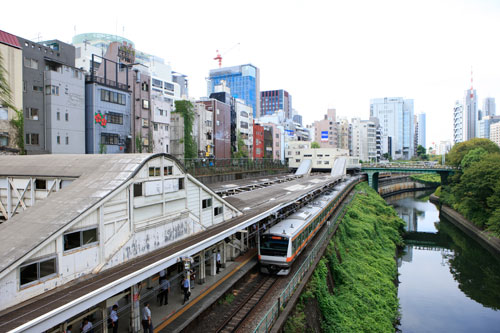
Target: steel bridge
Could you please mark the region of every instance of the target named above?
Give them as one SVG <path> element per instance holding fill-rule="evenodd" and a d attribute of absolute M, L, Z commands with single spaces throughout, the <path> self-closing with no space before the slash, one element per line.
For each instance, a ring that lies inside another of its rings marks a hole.
<path fill-rule="evenodd" d="M 377 164 L 363 164 L 360 170 L 368 175 L 369 185 L 378 192 L 379 173 L 391 173 L 418 174 L 439 174 L 441 178 L 441 183 L 446 185 L 448 176 L 456 171 L 457 169 L 452 167 L 440 165 L 428 165 L 420 163 L 391 163 L 383 164 L 381 163 Z"/>

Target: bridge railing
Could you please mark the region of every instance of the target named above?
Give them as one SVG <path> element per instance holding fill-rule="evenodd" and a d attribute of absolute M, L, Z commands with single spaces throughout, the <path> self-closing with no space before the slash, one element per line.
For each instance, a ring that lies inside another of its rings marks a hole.
<path fill-rule="evenodd" d="M 339 211 L 328 221 L 327 228 L 327 232 L 323 233 L 323 234 L 287 285 L 278 298 L 279 299 L 275 302 L 264 316 L 255 329 L 253 333 L 269 332 L 272 326 L 280 314 L 282 307 L 283 309 L 293 295 L 296 288 L 301 282 L 308 271 L 310 269 L 319 253 L 322 246 L 331 236 L 339 219 L 344 216 L 354 196 L 351 196 Z"/>
<path fill-rule="evenodd" d="M 389 168 L 412 169 L 427 169 L 432 170 L 436 169 L 443 170 L 441 169 L 453 170 L 457 169 L 448 165 L 442 165 L 438 164 L 434 165 L 430 165 L 422 163 L 365 163 L 360 166 L 363 168 L 384 168 L 391 169 Z"/>
<path fill-rule="evenodd" d="M 288 164 L 280 160 L 266 159 L 253 159 L 255 160 L 247 159 L 184 159 L 184 165 L 188 172 L 195 176 L 208 175 L 212 175 L 236 172 L 267 170 L 288 170 Z"/>

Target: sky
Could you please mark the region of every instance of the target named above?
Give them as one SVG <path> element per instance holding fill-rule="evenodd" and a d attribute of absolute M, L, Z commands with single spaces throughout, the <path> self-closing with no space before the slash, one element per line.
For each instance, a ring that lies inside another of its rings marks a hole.
<path fill-rule="evenodd" d="M 414 99 L 415 113 L 423 112 L 427 114 L 427 145 L 444 140 L 452 140 L 453 122 L 453 107 L 456 100 L 461 100 L 471 84 L 471 67 L 481 109 L 483 97 L 494 97 L 500 101 L 500 0 L 459 0 L 335 1 L 257 0 L 189 1 L 93 1 L 77 2 L 56 0 L 47 2 L 29 1 L 7 1 L 2 6 L 0 29 L 34 41 L 54 39 L 70 42 L 75 33 L 99 32 L 121 35 L 133 41 L 137 49 L 163 58 L 172 65 L 173 70 L 189 76 L 190 97 L 206 96 L 206 78 L 210 69 L 217 68 L 216 50 L 221 50 L 223 67 L 251 63 L 260 68 L 262 90 L 285 89 L 292 95 L 293 106 L 303 117 L 304 125 L 322 119 L 328 108 L 335 108 L 339 117 L 368 119 L 370 98 L 399 97 Z"/>

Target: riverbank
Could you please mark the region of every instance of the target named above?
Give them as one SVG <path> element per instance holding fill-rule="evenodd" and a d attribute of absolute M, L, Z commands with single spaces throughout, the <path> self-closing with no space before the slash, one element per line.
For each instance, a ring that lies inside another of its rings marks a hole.
<path fill-rule="evenodd" d="M 500 255 L 500 239 L 491 233 L 487 231 L 483 230 L 478 227 L 472 222 L 467 219 L 461 214 L 445 204 L 441 203 L 439 197 L 433 194 L 429 198 L 430 201 L 440 206 L 440 213 L 459 228 L 480 243 L 484 247 L 491 251 L 493 251 L 496 255 Z"/>
<path fill-rule="evenodd" d="M 387 205 L 383 199 L 365 183 L 356 186 L 356 195 L 342 220 L 336 233 L 329 244 L 326 253 L 316 268 L 310 281 L 296 306 L 294 313 L 286 322 L 285 332 L 323 331 L 332 332 L 392 332 L 399 318 L 399 305 L 397 295 L 397 267 L 395 259 L 396 246 L 403 244 L 401 233 L 405 224 L 397 215 L 393 208 Z"/>

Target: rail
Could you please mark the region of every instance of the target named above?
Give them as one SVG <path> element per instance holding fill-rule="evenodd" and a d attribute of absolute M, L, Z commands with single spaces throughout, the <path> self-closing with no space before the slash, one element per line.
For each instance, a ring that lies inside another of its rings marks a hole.
<path fill-rule="evenodd" d="M 330 238 L 335 229 L 336 224 L 339 219 L 345 215 L 347 209 L 353 198 L 353 195 L 344 203 L 341 209 L 337 211 L 331 219 L 327 223 L 327 231 L 323 233 L 319 240 L 299 268 L 278 298 L 279 299 L 275 302 L 264 316 L 255 329 L 253 333 L 268 332 L 280 314 L 282 307 L 285 307 L 297 287 L 304 277 L 316 258 L 324 242 Z M 358 182 L 352 184 L 349 190 L 350 191 Z"/>
<path fill-rule="evenodd" d="M 266 159 L 253 159 L 255 160 L 247 159 L 184 159 L 184 165 L 187 171 L 194 176 L 211 175 L 240 172 L 267 170 L 288 170 L 288 166 L 287 163 L 280 160 Z"/>
<path fill-rule="evenodd" d="M 416 163 L 368 163 L 360 165 L 362 169 L 369 168 L 374 168 L 389 169 L 393 168 L 406 169 L 415 169 L 438 170 L 454 170 L 457 168 L 447 165 L 434 164 Z"/>

